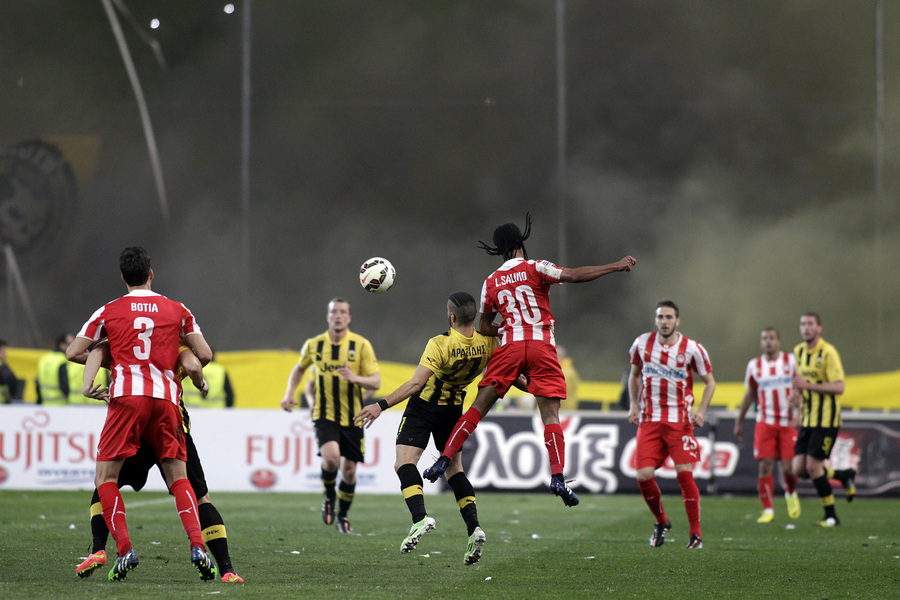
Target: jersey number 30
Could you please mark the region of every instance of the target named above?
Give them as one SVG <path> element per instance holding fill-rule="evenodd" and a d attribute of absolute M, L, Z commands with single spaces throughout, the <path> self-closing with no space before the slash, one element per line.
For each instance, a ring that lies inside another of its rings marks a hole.
<path fill-rule="evenodd" d="M 505 289 L 499 291 L 497 297 L 499 302 L 505 305 L 506 310 L 511 317 L 508 324 L 512 326 L 518 326 L 524 324 L 534 325 L 540 323 L 541 319 L 540 311 L 537 305 L 537 301 L 530 286 L 524 285 L 515 288 L 512 292 Z"/>

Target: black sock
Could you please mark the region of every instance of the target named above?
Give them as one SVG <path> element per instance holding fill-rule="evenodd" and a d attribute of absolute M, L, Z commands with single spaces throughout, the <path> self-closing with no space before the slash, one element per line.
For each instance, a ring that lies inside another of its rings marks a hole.
<path fill-rule="evenodd" d="M 96 487 L 91 498 L 90 516 L 91 514 L 90 522 L 92 537 L 92 546 L 91 553 L 95 553 L 105 549 L 109 534 L 108 527 L 103 517 L 99 496 Z"/>
<path fill-rule="evenodd" d="M 338 498 L 338 517 L 346 517 L 355 496 L 355 483 L 351 484 L 342 481 L 339 485 L 337 494 Z"/>
<path fill-rule="evenodd" d="M 453 491 L 463 519 L 466 524 L 468 533 L 471 536 L 479 525 L 474 490 L 472 485 L 464 473 L 461 472 L 454 475 L 448 480 L 448 484 Z"/>
<path fill-rule="evenodd" d="M 423 492 L 423 480 L 416 465 L 411 463 L 408 463 L 401 466 L 397 471 L 397 475 L 400 481 L 401 490 L 411 515 L 413 523 L 417 523 L 427 516 Z"/>
<path fill-rule="evenodd" d="M 833 493 L 827 474 L 823 474 L 823 475 L 812 480 L 812 482 L 816 490 L 825 511 L 825 518 L 836 518 L 836 514 L 834 506 L 834 498 Z"/>
<path fill-rule="evenodd" d="M 203 540 L 213 555 L 221 576 L 227 573 L 234 572 L 228 549 L 226 529 L 222 517 L 212 503 L 204 503 L 198 505 L 199 520 L 202 531 Z"/>
<path fill-rule="evenodd" d="M 322 467 L 321 474 L 321 478 L 322 480 L 324 493 L 327 498 L 334 500 L 336 496 L 335 488 L 337 477 L 337 471 L 328 471 Z"/>

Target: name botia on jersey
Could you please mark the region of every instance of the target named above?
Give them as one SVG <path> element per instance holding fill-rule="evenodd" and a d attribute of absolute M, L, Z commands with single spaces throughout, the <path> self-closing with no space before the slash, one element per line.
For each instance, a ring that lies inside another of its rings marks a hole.
<path fill-rule="evenodd" d="M 145 312 L 158 313 L 159 309 L 158 305 L 154 303 L 145 303 L 131 302 L 131 312 Z"/>

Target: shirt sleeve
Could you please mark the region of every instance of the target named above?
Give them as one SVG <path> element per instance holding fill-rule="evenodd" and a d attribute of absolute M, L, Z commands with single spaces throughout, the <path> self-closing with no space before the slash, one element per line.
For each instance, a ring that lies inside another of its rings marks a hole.
<path fill-rule="evenodd" d="M 302 346 L 299 361 L 299 366 L 304 369 L 307 369 L 313 363 L 313 359 L 311 351 L 311 340 L 307 340 Z"/>
<path fill-rule="evenodd" d="M 199 326 L 196 322 L 192 313 L 184 304 L 181 304 L 182 312 L 182 329 L 180 334 L 182 338 L 187 334 L 198 333 L 202 333 Z"/>
<path fill-rule="evenodd" d="M 479 312 L 482 314 L 489 314 L 497 312 L 496 308 L 494 308 L 492 304 L 490 299 L 487 294 L 487 280 L 484 280 L 482 288 L 480 298 L 480 305 Z"/>
<path fill-rule="evenodd" d="M 643 363 L 639 347 L 639 342 L 640 338 L 636 338 L 629 350 L 629 356 L 630 364 L 637 366 L 641 366 Z"/>
<path fill-rule="evenodd" d="M 435 338 L 431 338 L 428 342 L 424 351 L 420 359 L 419 364 L 426 367 L 434 373 L 438 372 L 446 362 L 446 357 L 440 344 L 438 344 Z"/>
<path fill-rule="evenodd" d="M 712 366 L 705 348 L 700 344 L 695 342 L 695 354 L 693 358 L 694 370 L 701 376 L 712 373 Z"/>
<path fill-rule="evenodd" d="M 547 260 L 540 260 L 535 262 L 535 268 L 540 275 L 542 280 L 552 283 L 559 283 L 563 270 L 562 268 Z"/>
<path fill-rule="evenodd" d="M 836 349 L 831 347 L 826 360 L 825 374 L 828 382 L 844 381 L 845 375 L 840 356 Z"/>
<path fill-rule="evenodd" d="M 106 305 L 95 311 L 88 321 L 82 327 L 77 336 L 90 339 L 95 342 L 102 340 L 107 335 L 105 329 L 105 313 Z"/>
<path fill-rule="evenodd" d="M 756 361 L 756 359 L 752 359 L 748 364 L 746 369 L 744 381 L 745 387 L 749 389 L 754 391 L 758 389 L 758 383 L 754 376 L 754 364 Z"/>
<path fill-rule="evenodd" d="M 373 374 L 379 372 L 379 369 L 376 356 L 373 348 L 371 344 L 368 340 L 364 340 L 362 354 L 361 352 L 360 374 L 364 376 L 368 376 Z"/>

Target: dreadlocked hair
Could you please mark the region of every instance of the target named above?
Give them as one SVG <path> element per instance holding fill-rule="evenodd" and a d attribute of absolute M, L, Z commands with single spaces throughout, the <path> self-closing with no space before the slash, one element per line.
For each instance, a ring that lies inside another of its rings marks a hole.
<path fill-rule="evenodd" d="M 515 223 L 507 223 L 496 228 L 493 233 L 493 240 L 494 246 L 489 246 L 479 239 L 479 247 L 487 252 L 487 254 L 495 256 L 501 256 L 508 259 L 518 249 L 522 248 L 525 259 L 528 260 L 527 252 L 524 247 L 524 241 L 529 237 L 531 225 L 533 221 L 529 211 L 526 214 L 526 221 L 524 234 Z"/>

